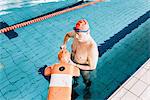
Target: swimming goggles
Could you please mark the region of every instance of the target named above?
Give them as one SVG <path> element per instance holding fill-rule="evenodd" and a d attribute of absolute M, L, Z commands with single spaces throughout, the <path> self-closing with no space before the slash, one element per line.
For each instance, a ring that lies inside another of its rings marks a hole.
<path fill-rule="evenodd" d="M 84 30 L 76 29 L 74 26 L 73 30 L 76 32 L 84 32 L 85 33 L 89 31 L 89 28 L 88 30 Z"/>

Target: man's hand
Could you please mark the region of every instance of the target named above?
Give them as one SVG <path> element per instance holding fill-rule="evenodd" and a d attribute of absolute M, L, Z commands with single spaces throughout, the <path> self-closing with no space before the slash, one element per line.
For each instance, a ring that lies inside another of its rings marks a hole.
<path fill-rule="evenodd" d="M 66 45 L 64 44 L 60 46 L 60 49 L 66 49 Z"/>

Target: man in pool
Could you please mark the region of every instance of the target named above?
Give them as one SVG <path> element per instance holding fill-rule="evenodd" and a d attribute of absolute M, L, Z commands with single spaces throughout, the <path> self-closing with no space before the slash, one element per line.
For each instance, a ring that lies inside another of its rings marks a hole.
<path fill-rule="evenodd" d="M 83 19 L 82 19 L 78 21 L 73 29 L 73 31 L 69 32 L 65 35 L 63 45 L 62 44 L 61 49 L 66 48 L 67 41 L 72 37 L 73 39 L 74 37 L 73 42 L 71 48 L 72 48 L 71 57 L 72 62 L 70 62 L 80 69 L 82 77 L 83 77 L 84 82 L 86 86 L 85 89 L 89 89 L 91 85 L 90 74 L 91 71 L 96 69 L 97 64 L 98 60 L 98 50 L 97 45 L 93 38 L 91 37 L 90 32 L 90 28 L 87 20 Z M 77 82 L 77 77 L 76 79 L 75 77 L 74 82 L 77 86 L 78 83 Z"/>

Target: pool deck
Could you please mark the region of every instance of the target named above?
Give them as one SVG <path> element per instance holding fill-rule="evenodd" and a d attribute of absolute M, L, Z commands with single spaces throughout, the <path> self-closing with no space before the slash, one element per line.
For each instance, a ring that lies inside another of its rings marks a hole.
<path fill-rule="evenodd" d="M 139 68 L 141 69 L 139 69 L 125 82 L 117 91 L 112 94 L 112 96 L 110 96 L 108 100 L 128 100 L 132 98 L 132 100 L 150 100 L 150 77 L 149 79 L 150 75 L 150 59 L 149 59 Z"/>

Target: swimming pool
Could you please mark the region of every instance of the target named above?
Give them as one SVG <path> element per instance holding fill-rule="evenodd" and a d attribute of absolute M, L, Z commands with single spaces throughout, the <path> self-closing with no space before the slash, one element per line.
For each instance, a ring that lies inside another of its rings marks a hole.
<path fill-rule="evenodd" d="M 1 53 L 0 76 L 0 99 L 3 100 L 10 99 L 18 100 L 22 99 L 27 100 L 44 100 L 47 98 L 48 84 L 47 80 L 44 79 L 42 75 L 38 74 L 38 69 L 45 64 L 51 65 L 57 61 L 57 54 L 65 33 L 71 30 L 77 20 L 81 18 L 85 18 L 88 19 L 91 26 L 92 35 L 98 44 L 104 43 L 104 41 L 108 39 L 122 29 L 142 15 L 149 10 L 149 4 L 144 0 L 127 1 L 121 0 L 113 0 L 110 2 L 105 2 L 95 5 L 87 7 L 58 16 L 54 17 L 50 19 L 21 28 L 14 30 L 18 33 L 18 37 L 14 38 L 10 40 L 4 35 L 0 35 L 1 43 L 0 49 Z M 134 30 L 124 38 L 117 43 L 110 49 L 99 58 L 97 69 L 93 74 L 93 82 L 91 92 L 91 100 L 101 100 L 106 99 L 110 95 L 130 76 L 150 57 L 149 48 L 150 43 L 148 39 L 149 37 L 149 32 L 148 28 L 150 24 L 150 20 L 148 20 L 140 26 Z M 1 15 L 0 17 L 0 21 L 3 21 L 10 25 L 29 19 L 48 12 L 61 5 L 66 5 L 66 2 L 62 3 L 55 3 L 55 6 L 49 7 L 52 3 L 47 3 L 27 6 L 16 9 L 9 9 L 10 13 Z M 77 99 L 82 100 L 84 95 L 83 89 L 84 87 L 80 79 L 81 84 L 77 89 L 78 94 L 80 94 Z M 92 12 L 93 9 L 96 12 Z"/>

